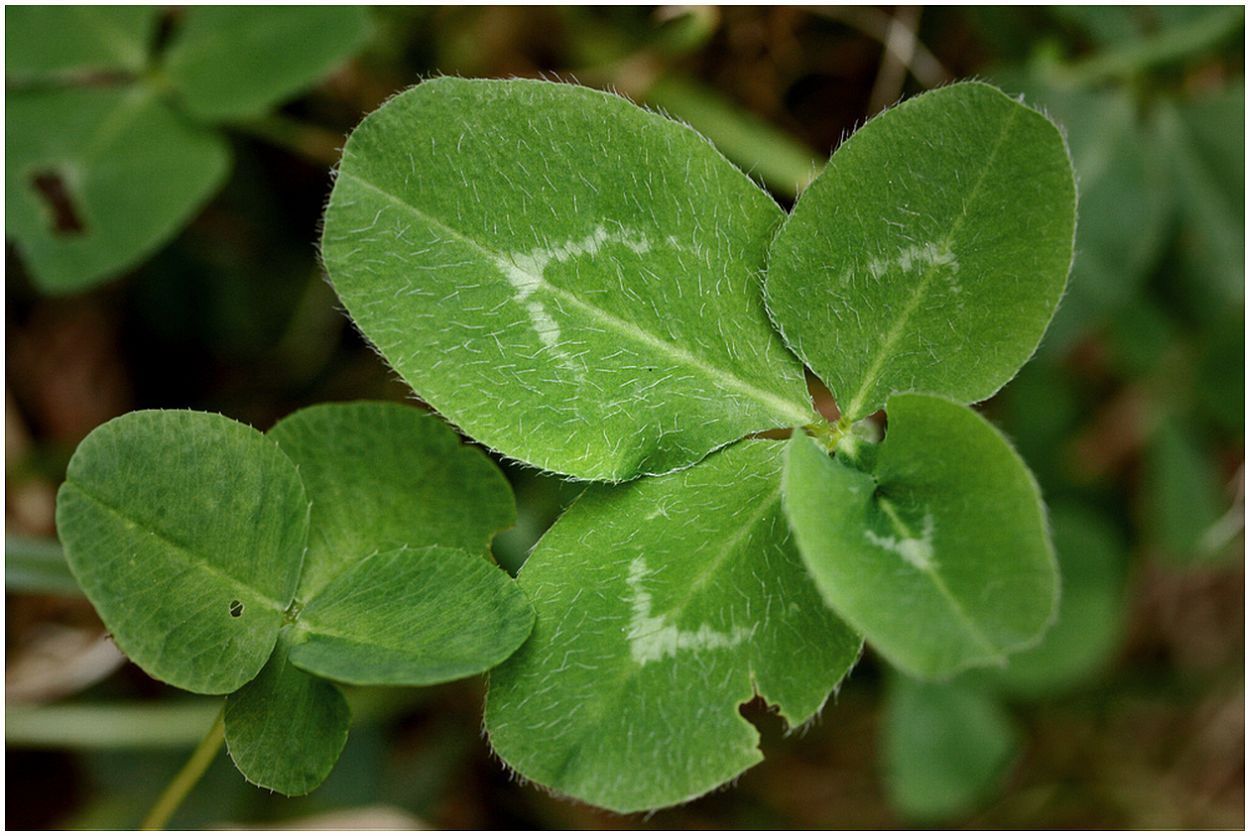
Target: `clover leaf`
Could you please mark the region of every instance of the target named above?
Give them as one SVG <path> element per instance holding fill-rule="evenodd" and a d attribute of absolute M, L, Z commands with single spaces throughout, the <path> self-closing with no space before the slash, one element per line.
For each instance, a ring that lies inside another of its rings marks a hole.
<path fill-rule="evenodd" d="M 1071 261 L 1076 202 L 1072 168 L 1061 134 L 1047 118 L 985 83 L 961 83 L 920 95 L 872 119 L 838 148 L 821 174 L 803 194 L 770 250 L 766 288 L 769 310 L 789 345 L 831 389 L 845 418 L 854 421 L 879 409 L 892 391 L 927 391 L 969 403 L 988 398 L 1013 376 L 1035 350 L 1064 290 Z"/>
<path fill-rule="evenodd" d="M 999 432 L 969 408 L 928 394 L 894 395 L 886 405 L 890 421 L 885 440 L 872 450 L 871 462 L 857 464 L 851 457 L 831 458 L 811 438 L 796 434 L 789 443 L 784 492 L 787 514 L 811 576 L 831 605 L 895 666 L 917 677 L 945 677 L 972 665 L 1005 664 L 1007 654 L 1034 644 L 1053 618 L 1058 596 L 1058 575 L 1040 495 L 1032 475 Z M 890 601 L 906 601 L 906 606 L 883 606 Z"/>
<path fill-rule="evenodd" d="M 81 290 L 134 267 L 182 229 L 225 180 L 230 167 L 230 150 L 219 125 L 225 119 L 253 116 L 310 84 L 359 47 L 367 31 L 365 12 L 358 8 L 196 7 L 185 10 L 165 54 L 154 51 L 160 10 L 148 7 L 29 6 L 6 11 L 6 205 L 9 210 L 8 230 L 39 288 L 56 294 Z"/>
<path fill-rule="evenodd" d="M 225 738 L 232 757 L 249 781 L 289 794 L 307 793 L 328 775 L 347 737 L 348 711 L 335 682 L 420 686 L 480 673 L 501 661 L 527 637 L 533 621 L 532 610 L 509 576 L 483 557 L 491 534 L 513 521 L 512 497 L 501 475 L 480 452 L 461 447 L 450 429 L 416 410 L 396 405 L 361 403 L 314 407 L 284 419 L 269 437 L 217 414 L 151 411 L 123 415 L 92 432 L 75 453 L 58 500 L 57 524 L 71 570 L 122 650 L 150 675 L 187 690 L 226 695 Z M 469 503 L 481 503 L 481 513 L 464 513 Z"/>
<path fill-rule="evenodd" d="M 689 466 L 713 450 L 755 431 L 815 420 L 800 368 L 770 326 L 758 290 L 766 249 L 783 215 L 773 200 L 692 130 L 601 91 L 534 81 L 485 81 L 442 78 L 400 94 L 364 120 L 348 141 L 325 219 L 323 256 L 336 290 L 356 323 L 422 398 L 476 439 L 522 461 L 580 478 L 617 481 Z"/>
<path fill-rule="evenodd" d="M 540 541 L 518 578 L 537 610 L 534 635 L 493 674 L 485 721 L 497 753 L 522 775 L 571 796 L 623 812 L 682 802 L 727 781 L 759 759 L 755 735 L 735 709 L 758 693 L 796 724 L 814 714 L 857 657 L 860 631 L 891 663 L 926 677 L 994 663 L 1038 640 L 1052 618 L 1059 583 L 1040 498 L 1029 471 L 998 433 L 965 405 L 996 392 L 1033 353 L 1065 289 L 1075 225 L 1075 189 L 1065 141 L 1049 119 L 984 84 L 954 84 L 888 110 L 844 143 L 789 217 L 691 130 L 604 93 L 548 82 L 439 79 L 398 95 L 362 123 L 349 140 L 324 222 L 323 257 L 337 292 L 361 330 L 424 400 L 475 438 L 520 461 L 578 478 L 627 484 L 592 486 Z M 833 390 L 842 412 L 836 424 L 820 420 L 803 388 L 800 358 Z M 887 406 L 887 439 L 879 445 L 862 419 Z M 789 446 L 745 437 L 797 427 Z"/>
<path fill-rule="evenodd" d="M 491 675 L 485 721 L 492 745 L 506 763 L 533 781 L 606 808 L 624 812 L 681 803 L 715 788 L 761 760 L 757 733 L 737 708 L 758 692 L 794 728 L 812 718 L 858 658 L 862 642 L 822 604 L 794 548 L 782 510 L 780 477 L 785 444 L 751 439 L 719 452 L 700 465 L 669 476 L 589 489 L 542 538 L 517 578 L 536 610 L 533 638 Z"/>

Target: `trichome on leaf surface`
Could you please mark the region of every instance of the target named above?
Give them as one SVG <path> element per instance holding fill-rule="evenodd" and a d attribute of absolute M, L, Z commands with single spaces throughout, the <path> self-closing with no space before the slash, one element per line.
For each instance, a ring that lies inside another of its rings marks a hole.
<path fill-rule="evenodd" d="M 492 747 L 519 774 L 556 792 L 621 812 L 679 804 L 716 788 L 760 760 L 757 732 L 737 708 L 759 694 L 793 727 L 816 715 L 868 645 L 902 672 L 929 680 L 995 664 L 1038 641 L 1054 616 L 1060 582 L 1043 506 L 1034 478 L 1001 434 L 967 405 L 997 392 L 1033 354 L 1064 291 L 1074 246 L 1075 185 L 1064 139 L 1048 118 L 986 84 L 961 82 L 884 111 L 843 144 L 789 215 L 692 129 L 612 95 L 562 83 L 438 78 L 398 95 L 365 120 L 347 142 L 325 219 L 323 262 L 351 318 L 418 395 L 465 434 L 504 456 L 592 484 L 536 545 L 514 583 L 481 557 L 492 533 L 512 522 L 511 498 L 498 471 L 435 419 L 398 406 L 321 406 L 295 414 L 264 436 L 220 417 L 179 413 L 136 413 L 98 429 L 76 453 L 58 513 L 72 567 L 123 649 L 152 675 L 193 690 L 229 694 L 225 720 L 232 756 L 248 778 L 288 793 L 311 790 L 335 761 L 348 719 L 333 682 L 422 684 L 493 668 L 484 716 Z M 841 417 L 829 423 L 815 410 L 805 383 L 805 365 L 836 395 Z M 279 731 L 264 722 L 275 711 L 302 719 Z M 793 430 L 789 442 L 749 437 L 778 428 Z"/>

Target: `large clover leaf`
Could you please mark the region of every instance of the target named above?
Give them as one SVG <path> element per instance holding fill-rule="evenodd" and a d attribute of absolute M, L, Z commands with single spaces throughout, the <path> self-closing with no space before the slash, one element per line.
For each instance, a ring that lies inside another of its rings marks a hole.
<path fill-rule="evenodd" d="M 729 780 L 761 760 L 757 733 L 737 709 L 757 693 L 773 704 L 791 726 L 801 725 L 819 709 L 859 656 L 861 641 L 823 606 L 792 544 L 781 507 L 780 475 L 785 445 L 774 441 L 744 441 L 679 474 L 589 490 L 544 536 L 517 578 L 538 613 L 533 636 L 520 651 L 492 673 L 485 723 L 496 752 L 523 775 L 555 790 L 620 812 L 647 809 L 687 801 Z"/>
<path fill-rule="evenodd" d="M 568 85 L 529 81 L 473 81 L 445 78 L 422 84 L 385 104 L 351 134 L 326 216 L 323 255 L 336 289 L 355 321 L 419 395 L 467 433 L 510 456 L 573 477 L 616 481 L 685 467 L 750 432 L 815 420 L 800 369 L 770 326 L 758 290 L 766 248 L 783 216 L 777 204 L 692 130 L 608 94 Z"/>

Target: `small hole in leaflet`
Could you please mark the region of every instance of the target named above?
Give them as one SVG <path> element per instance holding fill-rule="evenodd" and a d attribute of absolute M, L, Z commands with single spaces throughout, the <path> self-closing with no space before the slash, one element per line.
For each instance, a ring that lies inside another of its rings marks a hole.
<path fill-rule="evenodd" d="M 239 618 L 243 614 L 244 606 L 242 602 L 236 599 L 231 601 L 229 607 L 229 611 L 232 618 Z"/>
<path fill-rule="evenodd" d="M 63 176 L 56 171 L 48 170 L 33 174 L 32 183 L 36 191 L 45 204 L 51 215 L 53 233 L 60 236 L 74 236 L 83 234 L 87 229 L 70 194 L 69 189 Z"/>

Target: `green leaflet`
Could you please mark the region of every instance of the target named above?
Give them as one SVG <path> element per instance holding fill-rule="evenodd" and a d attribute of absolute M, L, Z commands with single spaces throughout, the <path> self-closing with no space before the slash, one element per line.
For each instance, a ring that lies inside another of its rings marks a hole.
<path fill-rule="evenodd" d="M 127 414 L 97 428 L 78 446 L 57 501 L 57 526 L 71 570 L 123 652 L 153 677 L 193 692 L 219 694 L 234 691 L 257 674 L 272 651 L 287 607 L 295 592 L 307 534 L 308 502 L 294 465 L 258 432 L 221 416 L 203 413 L 146 411 Z"/>
<path fill-rule="evenodd" d="M 254 783 L 289 796 L 306 794 L 321 784 L 330 773 L 347 740 L 350 712 L 342 694 L 334 684 L 306 673 L 290 663 L 288 641 L 284 632 L 271 658 L 258 676 L 226 699 L 225 719 L 226 748 L 240 772 Z"/>
<path fill-rule="evenodd" d="M 737 710 L 758 691 L 794 727 L 815 714 L 858 657 L 861 642 L 823 606 L 790 542 L 779 499 L 783 443 L 745 440 L 682 472 L 623 485 L 593 487 L 546 533 L 521 571 L 518 580 L 538 613 L 533 635 L 520 651 L 492 673 L 484 722 L 496 752 L 526 778 L 592 804 L 623 812 L 677 804 L 709 791 L 761 760 L 756 732 Z"/>
<path fill-rule="evenodd" d="M 770 327 L 758 290 L 766 249 L 782 214 L 772 200 L 692 130 L 597 90 L 537 81 L 474 81 L 446 78 L 429 81 L 391 100 L 357 127 L 346 148 L 325 221 L 323 256 L 337 291 L 356 323 L 421 397 L 481 442 L 531 464 L 580 478 L 618 480 L 680 468 L 751 432 L 815 420 L 799 366 Z"/>
<path fill-rule="evenodd" d="M 426 685 L 454 680 L 486 671 L 510 655 L 529 636 L 534 616 L 529 604 L 507 573 L 486 561 L 458 549 L 433 546 L 418 549 L 403 548 L 378 554 L 356 563 L 317 594 L 300 612 L 291 659 L 296 665 L 312 673 L 352 684 Z"/>
<path fill-rule="evenodd" d="M 1072 170 L 1061 134 L 1048 119 L 983 83 L 960 83 L 918 96 L 876 117 L 839 147 L 824 171 L 803 194 L 770 250 L 766 289 L 768 308 L 790 347 L 830 386 L 846 418 L 856 420 L 880 408 L 892 391 L 929 390 L 966 403 L 985 399 L 1008 381 L 1035 350 L 1063 292 L 1072 256 L 1076 204 Z"/>
<path fill-rule="evenodd" d="M 1040 698 L 1063 691 L 1089 679 L 1107 664 L 1121 637 L 1124 618 L 1126 554 L 1120 536 L 1100 516 L 1078 505 L 1053 507 L 1051 515 L 1054 543 L 1063 584 L 1056 620 L 1039 645 L 1011 656 L 1007 667 L 974 670 L 963 679 L 1013 696 Z"/>
<path fill-rule="evenodd" d="M 6 187 L 7 230 L 40 289 L 50 293 L 74 293 L 133 268 L 176 235 L 220 187 L 231 165 L 225 137 L 199 120 L 250 116 L 308 85 L 359 46 L 366 30 L 364 12 L 355 8 L 197 8 L 188 10 L 163 68 L 161 55 L 154 54 L 160 9 L 141 7 L 31 6 L 6 9 Z"/>
<path fill-rule="evenodd" d="M 58 499 L 58 526 L 71 570 L 121 648 L 146 672 L 180 687 L 206 693 L 230 693 L 225 716 L 227 742 L 236 765 L 254 783 L 289 794 L 308 792 L 329 774 L 346 737 L 347 711 L 340 694 L 320 677 L 362 684 L 430 684 L 485 671 L 525 641 L 533 621 L 532 610 L 508 574 L 482 558 L 491 531 L 513 518 L 512 501 L 503 478 L 481 453 L 461 447 L 452 431 L 415 410 L 390 404 L 358 403 L 309 408 L 278 424 L 271 438 L 221 416 L 190 412 L 136 412 L 99 427 L 78 447 Z M 300 580 L 310 533 L 315 539 L 315 584 Z M 274 440 L 290 446 L 298 468 Z M 337 549 L 366 549 L 341 556 Z"/>
<path fill-rule="evenodd" d="M 185 225 L 224 180 L 231 162 L 228 147 L 218 136 L 201 131 L 142 87 L 83 87 L 11 92 L 6 101 L 6 205 L 9 211 L 7 231 L 43 288 L 55 292 L 75 291 L 129 268 L 152 253 Z M 60 193 L 56 199 L 47 193 L 54 188 Z"/>
<path fill-rule="evenodd" d="M 90 73 L 137 73 L 145 67 L 152 42 L 155 36 L 159 8 L 144 6 L 12 6 L 5 9 L 5 78 L 14 81 L 49 80 Z"/>
<path fill-rule="evenodd" d="M 164 68 L 187 110 L 198 118 L 210 121 L 256 116 L 313 83 L 355 52 L 368 34 L 368 17 L 364 8 L 345 6 L 298 7 L 258 6 L 198 6 L 187 9 L 186 18 L 166 55 Z"/>
<path fill-rule="evenodd" d="M 297 466 L 312 503 L 310 536 L 298 597 L 305 602 L 350 565 L 374 553 L 413 543 L 414 532 L 420 532 L 419 544 L 432 543 L 476 553 L 485 553 L 494 534 L 515 524 L 515 502 L 505 477 L 479 449 L 463 445 L 453 430 L 430 414 L 397 404 L 360 402 L 318 405 L 301 410 L 278 422 L 268 433 Z"/>
<path fill-rule="evenodd" d="M 893 807 L 904 816 L 918 820 L 942 820 L 973 813 L 1002 782 L 1004 769 L 1019 746 L 1019 735 L 1006 712 L 993 698 L 974 689 L 920 682 L 898 675 L 891 677 L 885 709 L 884 768 L 887 790 Z"/>
<path fill-rule="evenodd" d="M 830 606 L 895 666 L 918 678 L 940 678 L 974 665 L 1005 664 L 1007 654 L 1035 643 L 1053 619 L 1058 591 L 1058 577 L 1038 489 L 1027 468 L 999 433 L 971 409 L 932 395 L 895 395 L 888 401 L 889 429 L 881 446 L 862 451 L 868 471 L 826 455 L 813 440 L 797 432 L 789 444 L 784 482 L 785 508 L 804 562 Z"/>

